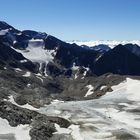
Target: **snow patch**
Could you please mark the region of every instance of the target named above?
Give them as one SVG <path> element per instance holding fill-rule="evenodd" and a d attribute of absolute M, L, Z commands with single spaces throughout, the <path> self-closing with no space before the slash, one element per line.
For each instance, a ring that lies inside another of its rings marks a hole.
<path fill-rule="evenodd" d="M 17 140 L 31 140 L 31 138 L 29 134 L 30 129 L 31 129 L 29 125 L 18 125 L 17 127 L 13 127 L 9 125 L 9 122 L 5 119 L 0 118 L 0 134 L 14 134 L 16 139 Z"/>
<path fill-rule="evenodd" d="M 77 73 L 74 75 L 74 79 L 77 79 L 78 78 L 78 74 Z"/>
<path fill-rule="evenodd" d="M 33 45 L 28 45 L 27 49 L 25 50 L 15 50 L 20 53 L 26 58 L 32 61 L 33 62 L 40 62 L 38 63 L 46 62 L 48 65 L 48 63 L 53 61 L 54 57 L 53 55 L 55 52 L 55 50 L 45 50 L 43 49 L 43 45 L 38 45 L 36 46 L 32 44 Z"/>
<path fill-rule="evenodd" d="M 22 32 L 18 32 L 20 33 L 17 33 L 17 35 L 22 35 Z"/>
<path fill-rule="evenodd" d="M 53 100 L 51 103 L 51 104 L 55 104 L 64 103 L 64 101 L 62 101 L 55 99 L 57 100 Z"/>
<path fill-rule="evenodd" d="M 9 29 L 4 29 L 6 30 L 0 30 L 0 36 L 6 35 L 8 33 Z"/>
<path fill-rule="evenodd" d="M 95 62 L 99 60 L 102 56 L 103 54 L 99 55 L 95 60 Z"/>
<path fill-rule="evenodd" d="M 27 87 L 30 87 L 32 85 L 29 83 L 28 82 Z"/>
<path fill-rule="evenodd" d="M 4 70 L 8 69 L 6 68 L 8 67 L 4 67 Z"/>
<path fill-rule="evenodd" d="M 23 75 L 21 76 L 25 77 L 30 77 L 31 76 L 31 72 L 27 72 Z"/>
<path fill-rule="evenodd" d="M 47 68 L 47 61 L 45 64 L 45 69 L 44 73 L 46 77 L 48 76 L 46 66 Z"/>
<path fill-rule="evenodd" d="M 94 87 L 92 85 L 88 85 L 85 87 L 89 89 L 88 90 L 85 96 L 83 97 L 86 97 L 93 94 L 94 92 L 93 93 Z"/>
<path fill-rule="evenodd" d="M 14 39 L 13 44 L 16 44 L 18 42 L 15 40 Z"/>
<path fill-rule="evenodd" d="M 104 89 L 107 88 L 107 86 L 103 86 L 99 89 L 102 90 Z"/>
<path fill-rule="evenodd" d="M 12 95 L 8 97 L 10 98 L 7 100 L 5 98 L 5 101 L 8 101 L 15 105 L 19 107 L 24 108 L 31 110 L 33 110 L 37 111 L 39 109 L 32 107 L 34 106 L 29 105 L 28 103 L 24 105 L 18 105 L 14 100 L 13 96 Z"/>
<path fill-rule="evenodd" d="M 72 70 L 79 70 L 79 66 L 76 66 L 75 62 L 74 64 L 73 62 Z"/>
<path fill-rule="evenodd" d="M 84 70 L 83 77 L 80 79 L 84 79 L 87 74 L 87 73 L 89 70 L 89 68 L 85 67 L 84 66 L 85 72 Z"/>
<path fill-rule="evenodd" d="M 41 39 L 37 39 L 31 38 L 33 39 L 29 40 L 29 43 L 36 42 L 45 42 Z"/>
<path fill-rule="evenodd" d="M 15 71 L 23 71 L 19 68 L 15 68 Z"/>
<path fill-rule="evenodd" d="M 24 60 L 20 60 L 21 63 L 29 62 L 25 59 Z"/>
<path fill-rule="evenodd" d="M 66 128 L 62 128 L 57 124 L 55 124 L 55 126 L 56 130 L 58 131 L 53 134 L 70 134 L 72 132 L 70 130 Z"/>
<path fill-rule="evenodd" d="M 38 76 L 35 77 L 38 78 L 40 81 L 41 79 L 42 84 L 44 82 L 43 78 L 42 78 Z"/>
<path fill-rule="evenodd" d="M 45 78 L 39 73 L 34 75 L 36 75 L 36 79 L 37 77 L 40 81 L 41 79 L 42 84 L 44 82 L 43 78 Z"/>

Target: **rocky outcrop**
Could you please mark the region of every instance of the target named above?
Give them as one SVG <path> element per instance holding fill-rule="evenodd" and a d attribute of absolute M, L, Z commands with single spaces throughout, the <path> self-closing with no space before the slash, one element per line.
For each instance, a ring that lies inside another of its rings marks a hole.
<path fill-rule="evenodd" d="M 52 137 L 54 132 L 56 132 L 55 125 L 54 125 L 55 123 L 61 125 L 59 126 L 67 128 L 70 124 L 70 122 L 64 119 L 56 117 L 48 117 L 45 115 L 40 114 L 37 112 L 30 110 L 18 107 L 18 106 L 12 104 L 12 103 L 4 101 L 0 101 L 0 117 L 4 119 L 7 119 L 9 123 L 12 127 L 15 127 L 21 124 L 26 125 L 24 124 L 29 124 L 31 126 L 30 135 L 32 140 L 48 140 Z"/>

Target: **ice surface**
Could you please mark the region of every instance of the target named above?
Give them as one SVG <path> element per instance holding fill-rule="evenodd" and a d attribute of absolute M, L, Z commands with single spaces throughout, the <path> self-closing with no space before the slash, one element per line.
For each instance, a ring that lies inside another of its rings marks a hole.
<path fill-rule="evenodd" d="M 109 92 L 105 95 L 98 99 L 85 101 L 75 101 L 67 102 L 56 104 L 52 104 L 40 109 L 39 112 L 52 116 L 52 115 L 62 117 L 71 121 L 75 126 L 75 128 L 71 129 L 70 130 L 71 125 L 68 130 L 64 130 L 67 132 L 71 131 L 70 135 L 76 140 L 107 140 L 128 139 L 130 140 L 135 139 L 140 139 L 140 93 L 139 95 L 140 87 L 140 81 L 138 80 L 134 80 L 129 78 L 125 78 L 127 79 L 121 83 L 117 85 L 112 87 L 113 91 Z M 60 132 L 58 129 L 58 133 Z"/>
<path fill-rule="evenodd" d="M 39 40 L 35 39 L 37 40 L 30 40 L 28 46 L 26 50 L 18 50 L 16 48 L 16 51 L 19 51 L 18 52 L 23 54 L 24 57 L 34 62 L 38 62 L 42 63 L 43 62 L 47 63 L 52 62 L 54 58 L 53 55 L 54 53 L 55 55 L 55 50 L 46 50 L 42 48 L 44 48 L 44 44 L 43 40 Z"/>

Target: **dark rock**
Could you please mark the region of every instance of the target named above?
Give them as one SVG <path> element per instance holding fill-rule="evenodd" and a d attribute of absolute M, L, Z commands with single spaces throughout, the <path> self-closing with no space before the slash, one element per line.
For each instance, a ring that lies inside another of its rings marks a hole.
<path fill-rule="evenodd" d="M 52 137 L 54 132 L 56 132 L 55 128 L 53 123 L 47 122 L 48 121 L 45 122 L 41 120 L 33 122 L 32 127 L 33 127 L 30 132 L 31 140 L 48 140 Z"/>
<path fill-rule="evenodd" d="M 99 60 L 99 61 L 96 62 L 94 70 L 95 74 L 100 75 L 110 72 L 111 73 L 125 75 L 140 75 L 140 57 L 139 57 L 133 53 L 124 46 L 122 45 L 118 45 L 113 49 L 104 54 Z"/>
<path fill-rule="evenodd" d="M 4 101 L 0 101 L 0 117 L 4 119 L 7 119 L 10 125 L 14 127 L 15 127 L 20 124 L 29 124 L 31 123 L 33 118 L 39 114 L 37 113 L 36 112 L 25 109 L 21 109 L 21 108 L 14 105 L 10 103 Z"/>

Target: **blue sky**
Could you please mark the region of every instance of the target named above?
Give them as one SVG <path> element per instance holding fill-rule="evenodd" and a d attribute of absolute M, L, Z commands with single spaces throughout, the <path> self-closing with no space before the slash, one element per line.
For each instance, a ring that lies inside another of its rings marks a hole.
<path fill-rule="evenodd" d="M 0 20 L 6 21 L 8 23 L 21 30 L 28 29 L 36 30 L 45 32 L 55 36 L 63 40 L 132 40 L 136 40 L 140 39 L 140 0 L 0 0 Z"/>

